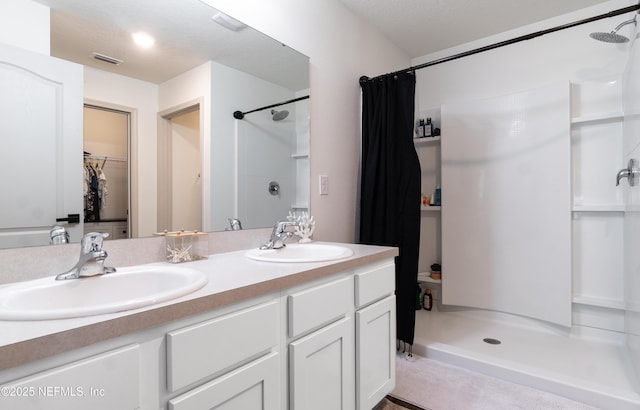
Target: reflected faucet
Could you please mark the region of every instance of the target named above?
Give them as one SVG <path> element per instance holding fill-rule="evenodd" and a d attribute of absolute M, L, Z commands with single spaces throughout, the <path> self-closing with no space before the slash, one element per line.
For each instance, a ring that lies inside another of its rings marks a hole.
<path fill-rule="evenodd" d="M 58 225 L 54 225 L 50 230 L 50 244 L 54 245 L 55 244 L 65 244 L 69 243 L 69 235 L 65 228 Z"/>
<path fill-rule="evenodd" d="M 259 248 L 263 250 L 274 249 L 278 249 L 282 248 L 286 246 L 284 242 L 287 239 L 292 237 L 294 233 L 286 230 L 287 227 L 292 226 L 298 226 L 295 222 L 289 221 L 280 221 L 275 224 L 273 229 L 269 240 Z"/>
<path fill-rule="evenodd" d="M 81 240 L 80 256 L 78 261 L 75 266 L 68 271 L 57 275 L 55 279 L 59 280 L 74 279 L 116 272 L 116 269 L 112 267 L 105 267 L 104 262 L 108 255 L 106 251 L 102 249 L 103 241 L 110 234 L 93 232 L 84 235 Z"/>
<path fill-rule="evenodd" d="M 240 220 L 236 218 L 228 218 L 228 219 L 230 226 L 231 227 L 224 229 L 227 230 L 233 230 L 231 231 L 243 230 L 242 225 Z"/>

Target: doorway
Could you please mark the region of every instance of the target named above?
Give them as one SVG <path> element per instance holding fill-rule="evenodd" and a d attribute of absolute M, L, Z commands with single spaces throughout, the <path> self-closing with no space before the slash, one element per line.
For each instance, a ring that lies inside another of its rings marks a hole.
<path fill-rule="evenodd" d="M 195 230 L 204 230 L 203 223 L 203 198 L 201 138 L 201 122 L 200 103 L 174 110 L 160 115 L 161 124 L 159 128 L 158 161 L 158 231 Z"/>
<path fill-rule="evenodd" d="M 129 238 L 131 220 L 129 211 L 130 207 L 129 150 L 131 122 L 131 113 L 113 108 L 90 104 L 85 104 L 83 115 L 84 120 L 83 131 L 84 166 L 83 193 L 84 215 L 84 232 L 105 232 L 110 234 L 109 239 L 122 239 Z"/>

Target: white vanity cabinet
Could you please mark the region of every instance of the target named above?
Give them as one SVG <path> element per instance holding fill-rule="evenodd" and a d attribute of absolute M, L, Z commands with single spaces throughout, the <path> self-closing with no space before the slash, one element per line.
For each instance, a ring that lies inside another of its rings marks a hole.
<path fill-rule="evenodd" d="M 395 266 L 392 260 L 360 267 L 347 277 L 297 292 L 288 296 L 289 376 L 289 409 L 348 409 L 369 410 L 381 401 L 395 386 Z"/>
<path fill-rule="evenodd" d="M 355 318 L 356 340 L 356 402 L 358 410 L 366 410 L 371 409 L 383 399 L 395 386 L 395 368 L 396 308 L 394 291 L 395 287 L 395 265 L 391 262 L 387 262 L 370 266 L 357 270 L 355 276 L 355 297 L 356 307 Z"/>
<path fill-rule="evenodd" d="M 395 387 L 395 335 L 394 262 L 391 258 L 328 274 L 256 297 L 240 301 L 84 347 L 17 367 L 0 371 L 0 387 L 8 387 L 0 397 L 0 409 L 92 409 L 195 410 L 199 409 L 258 410 L 371 409 Z"/>
<path fill-rule="evenodd" d="M 354 332 L 352 315 L 354 304 L 354 278 L 350 275 L 340 279 L 288 295 L 288 333 L 291 340 L 288 345 L 289 357 L 289 410 L 335 409 L 340 410 L 354 409 L 355 403 L 354 348 Z"/>
<path fill-rule="evenodd" d="M 212 381 L 194 388 L 169 401 L 168 408 L 172 410 L 234 408 L 252 410 L 280 410 L 280 370 L 278 349 L 280 342 L 280 309 L 279 300 L 275 300 L 172 331 L 167 333 L 167 390 L 172 392 L 214 377 Z"/>

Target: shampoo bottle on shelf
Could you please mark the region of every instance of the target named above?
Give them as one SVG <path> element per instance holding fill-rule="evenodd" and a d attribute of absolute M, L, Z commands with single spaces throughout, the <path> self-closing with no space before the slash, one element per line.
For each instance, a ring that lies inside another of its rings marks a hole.
<path fill-rule="evenodd" d="M 436 187 L 434 194 L 435 200 L 434 199 L 435 205 L 436 206 L 441 206 L 441 189 L 439 183 Z"/>
<path fill-rule="evenodd" d="M 423 297 L 423 308 L 428 311 L 431 311 L 432 307 L 432 303 L 433 301 L 432 296 L 431 289 L 426 289 L 424 294 Z"/>

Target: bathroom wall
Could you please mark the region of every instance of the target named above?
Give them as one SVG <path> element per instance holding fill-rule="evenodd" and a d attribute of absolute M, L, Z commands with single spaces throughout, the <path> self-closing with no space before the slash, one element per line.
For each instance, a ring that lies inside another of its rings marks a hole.
<path fill-rule="evenodd" d="M 50 13 L 49 8 L 35 2 L 20 0 L 3 0 L 0 4 L 0 42 L 17 47 L 47 55 L 50 55 Z"/>

